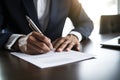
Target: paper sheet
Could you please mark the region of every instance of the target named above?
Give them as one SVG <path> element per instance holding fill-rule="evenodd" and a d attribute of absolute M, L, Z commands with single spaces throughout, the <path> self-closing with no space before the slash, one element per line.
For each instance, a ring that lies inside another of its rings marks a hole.
<path fill-rule="evenodd" d="M 38 66 L 40 68 L 45 68 L 57 66 L 61 65 L 75 62 L 88 59 L 95 57 L 94 56 L 89 54 L 85 54 L 80 52 L 74 51 L 70 50 L 72 51 L 66 52 L 57 52 L 51 51 L 45 54 L 35 55 L 30 55 L 22 53 L 15 52 L 11 52 L 11 54 L 16 56 L 20 58 L 33 64 L 34 65 Z"/>

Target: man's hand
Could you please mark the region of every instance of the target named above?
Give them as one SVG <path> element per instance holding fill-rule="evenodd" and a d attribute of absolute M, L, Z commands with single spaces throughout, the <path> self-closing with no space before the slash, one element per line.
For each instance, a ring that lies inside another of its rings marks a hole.
<path fill-rule="evenodd" d="M 80 43 L 78 39 L 75 35 L 70 34 L 68 35 L 65 37 L 64 37 L 57 39 L 53 42 L 52 41 L 53 46 L 56 50 L 56 51 L 60 52 L 64 50 L 64 51 L 68 51 L 72 49 L 73 48 L 78 51 L 80 51 Z"/>
<path fill-rule="evenodd" d="M 53 47 L 50 39 L 45 36 L 44 35 L 37 32 L 32 32 L 26 36 L 19 38 L 18 43 L 17 41 L 19 49 L 22 53 L 23 52 L 29 54 L 37 54 L 49 52 Z"/>

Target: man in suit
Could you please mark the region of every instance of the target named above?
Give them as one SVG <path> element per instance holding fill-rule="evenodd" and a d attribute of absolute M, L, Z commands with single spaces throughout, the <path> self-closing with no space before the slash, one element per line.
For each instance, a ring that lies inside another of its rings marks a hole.
<path fill-rule="evenodd" d="M 73 48 L 78 51 L 80 51 L 80 42 L 83 38 L 84 39 L 88 38 L 93 29 L 93 24 L 92 22 L 83 9 L 81 5 L 78 1 L 79 0 L 0 0 L 0 48 L 2 49 L 4 48 L 10 50 L 16 50 L 29 54 L 35 54 L 44 53 L 49 51 L 54 48 L 57 51 L 61 51 L 65 50 L 68 51 L 72 49 Z M 65 37 L 61 37 L 64 26 L 65 21 L 68 16 L 71 20 L 75 28 Z M 29 24 L 26 18 L 26 16 L 29 16 L 33 22 L 37 25 L 37 27 L 41 30 L 42 34 L 31 29 Z"/>

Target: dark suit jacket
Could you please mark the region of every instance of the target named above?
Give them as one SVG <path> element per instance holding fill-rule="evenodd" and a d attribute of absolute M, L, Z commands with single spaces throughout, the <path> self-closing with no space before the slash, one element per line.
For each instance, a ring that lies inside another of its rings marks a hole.
<path fill-rule="evenodd" d="M 55 40 L 57 38 L 61 37 L 61 36 L 63 29 L 66 18 L 68 17 L 72 20 L 73 24 L 75 27 L 74 31 L 77 31 L 81 33 L 84 38 L 87 38 L 90 34 L 93 28 L 93 24 L 89 17 L 86 14 L 81 6 L 81 4 L 79 4 L 78 0 L 51 0 L 50 3 L 50 9 L 49 20 L 47 28 L 44 32 L 43 31 L 39 24 L 35 7 L 33 1 L 34 0 L 0 0 L 0 48 L 2 48 L 5 44 L 10 36 L 13 34 L 27 34 L 31 32 L 32 30 L 30 29 L 27 21 L 25 15 L 28 15 L 35 23 L 43 33 L 52 40 Z"/>

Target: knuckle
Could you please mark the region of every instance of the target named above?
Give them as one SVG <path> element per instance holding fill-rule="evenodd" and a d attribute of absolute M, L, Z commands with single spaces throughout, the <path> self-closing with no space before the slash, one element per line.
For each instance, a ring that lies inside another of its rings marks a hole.
<path fill-rule="evenodd" d="M 77 44 L 78 45 L 80 45 L 79 41 Z"/>
<path fill-rule="evenodd" d="M 67 40 L 67 43 L 71 43 L 72 41 L 71 40 Z"/>
<path fill-rule="evenodd" d="M 29 42 L 33 41 L 31 36 L 29 36 L 26 41 Z"/>
<path fill-rule="evenodd" d="M 35 31 L 34 30 L 31 34 L 31 36 L 40 36 L 40 33 L 39 33 Z"/>
<path fill-rule="evenodd" d="M 60 43 L 61 43 L 64 41 L 62 40 L 57 41 Z"/>
<path fill-rule="evenodd" d="M 42 43 L 39 45 L 43 48 L 46 46 L 44 45 L 46 44 Z"/>
<path fill-rule="evenodd" d="M 61 38 L 66 41 L 69 39 L 66 37 Z"/>
<path fill-rule="evenodd" d="M 64 44 L 68 44 L 70 42 L 66 41 L 65 40 Z"/>
<path fill-rule="evenodd" d="M 43 41 L 47 40 L 47 37 L 43 36 L 42 35 L 42 39 Z"/>
<path fill-rule="evenodd" d="M 51 42 L 51 39 L 48 38 L 48 41 Z"/>
<path fill-rule="evenodd" d="M 73 42 L 71 42 L 71 45 L 75 45 L 75 43 Z"/>
<path fill-rule="evenodd" d="M 29 34 L 32 36 L 36 34 L 37 33 L 34 31 Z"/>
<path fill-rule="evenodd" d="M 66 39 L 62 39 L 58 40 L 59 43 L 63 43 L 65 40 Z"/>
<path fill-rule="evenodd" d="M 36 34 L 36 31 L 33 31 L 32 34 Z"/>
<path fill-rule="evenodd" d="M 44 39 L 46 41 L 51 42 L 51 40 L 45 36 Z"/>

